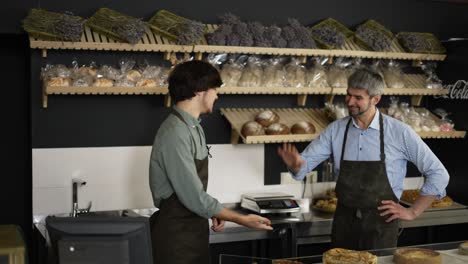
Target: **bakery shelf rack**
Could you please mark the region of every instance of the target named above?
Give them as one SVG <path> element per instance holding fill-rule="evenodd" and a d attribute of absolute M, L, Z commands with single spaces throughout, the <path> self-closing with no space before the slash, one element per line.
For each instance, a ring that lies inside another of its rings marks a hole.
<path fill-rule="evenodd" d="M 95 87 L 51 86 L 43 84 L 43 107 L 47 108 L 48 95 L 165 95 L 165 106 L 170 107 L 171 101 L 167 87 Z M 297 95 L 297 104 L 300 106 L 305 106 L 308 95 L 325 95 L 328 101 L 332 101 L 335 95 L 346 95 L 346 88 L 314 87 L 301 87 L 297 88 L 293 87 L 223 87 L 218 90 L 218 94 L 262 94 L 285 95 Z M 425 79 L 424 75 L 416 74 L 408 74 L 403 77 L 406 88 L 386 88 L 383 95 L 410 95 L 412 98 L 412 105 L 419 106 L 423 96 L 433 95 L 434 96 L 448 94 L 448 89 L 431 89 L 423 88 Z"/>
<path fill-rule="evenodd" d="M 165 59 L 169 60 L 174 59 L 176 52 L 188 54 L 193 51 L 193 45 L 178 45 L 164 37 L 153 33 L 149 28 L 140 41 L 136 44 L 132 44 L 120 42 L 94 31 L 86 25 L 84 31 L 79 42 L 61 41 L 51 41 L 38 39 L 30 36 L 29 38 L 30 42 L 30 48 L 37 49 L 41 49 L 43 57 L 47 57 L 47 50 L 53 49 L 72 50 L 93 50 L 116 51 L 134 51 L 157 52 L 164 52 L 165 56 Z"/>
<path fill-rule="evenodd" d="M 43 101 L 43 108 L 48 108 L 48 95 L 166 95 L 165 101 L 165 105 L 170 105 L 170 100 L 167 87 L 86 87 L 64 86 L 48 86 L 44 84 L 43 85 L 42 97 Z"/>
<path fill-rule="evenodd" d="M 229 46 L 222 46 L 208 45 L 206 40 L 202 40 L 200 44 L 194 45 L 194 51 L 197 59 L 201 59 L 204 53 L 234 53 L 247 54 L 270 55 L 283 55 L 296 56 L 304 59 L 309 56 L 338 57 L 349 57 L 370 58 L 391 59 L 419 61 L 423 61 L 427 60 L 434 61 L 442 61 L 446 58 L 446 54 L 434 54 L 412 53 L 405 52 L 398 43 L 396 39 L 392 42 L 391 50 L 387 52 L 379 52 L 367 50 L 363 50 L 363 48 L 354 42 L 353 38 L 348 38 L 341 48 L 342 49 L 302 49 L 280 48 L 249 47 Z M 214 32 L 218 25 L 211 24 L 207 24 L 207 32 Z"/>
<path fill-rule="evenodd" d="M 273 108 L 269 109 L 261 108 L 221 108 L 220 111 L 231 124 L 231 144 L 238 144 L 240 137 L 244 143 L 249 144 L 271 143 L 294 142 L 307 142 L 316 138 L 325 128 L 329 124 L 323 113 L 322 115 L 323 110 L 319 109 L 291 108 Z M 245 136 L 241 134 L 241 130 L 244 123 L 254 120 L 257 114 L 266 110 L 270 110 L 275 112 L 279 117 L 279 122 L 284 124 L 290 127 L 296 123 L 302 121 L 307 121 L 313 124 L 316 130 L 314 134 L 299 134 L 277 135 L 271 135 Z"/>
<path fill-rule="evenodd" d="M 221 113 L 228 121 L 231 125 L 231 144 L 238 144 L 240 138 L 244 144 L 261 144 L 272 143 L 295 142 L 308 142 L 314 139 L 327 127 L 330 122 L 324 109 L 300 108 L 220 108 Z M 314 134 L 298 134 L 276 135 L 245 136 L 241 134 L 242 127 L 246 122 L 255 120 L 255 116 L 259 113 L 266 110 L 270 110 L 276 113 L 280 117 L 279 122 L 284 124 L 290 127 L 294 124 L 301 121 L 307 121 L 311 123 L 315 126 L 316 130 Z M 455 131 L 445 132 L 430 132 L 422 131 L 417 133 L 421 138 L 428 139 L 464 138 L 467 131 Z M 431 113 L 431 117 L 438 123 L 442 122 L 438 117 Z M 384 113 L 387 111 L 382 109 Z"/>
<path fill-rule="evenodd" d="M 405 52 L 398 44 L 395 39 L 389 52 L 380 52 L 365 50 L 354 42 L 352 38 L 347 39 L 342 49 L 302 49 L 280 48 L 248 47 L 207 45 L 206 39 L 202 39 L 197 45 L 178 45 L 164 37 L 154 33 L 149 29 L 140 41 L 135 44 L 124 43 L 116 41 L 85 26 L 84 32 L 79 42 L 62 41 L 48 41 L 30 37 L 30 47 L 34 49 L 41 49 L 45 58 L 47 55 L 47 50 L 54 49 L 89 50 L 132 51 L 165 52 L 165 59 L 174 59 L 176 53 L 184 53 L 188 59 L 189 53 L 195 52 L 197 59 L 201 59 L 204 53 L 231 53 L 296 56 L 304 59 L 308 56 L 341 57 L 351 57 L 370 58 L 393 59 L 421 61 L 427 60 L 436 61 L 442 61 L 446 58 L 446 54 L 434 54 L 412 53 Z M 212 32 L 216 29 L 217 25 L 209 24 L 207 26 L 208 32 Z"/>

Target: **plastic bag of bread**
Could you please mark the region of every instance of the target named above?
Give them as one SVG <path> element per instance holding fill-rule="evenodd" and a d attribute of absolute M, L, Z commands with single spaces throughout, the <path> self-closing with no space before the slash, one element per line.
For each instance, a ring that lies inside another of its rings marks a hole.
<path fill-rule="evenodd" d="M 263 70 L 261 61 L 258 57 L 254 56 L 250 56 L 248 59 L 247 64 L 243 71 L 241 76 L 238 82 L 238 86 L 241 87 L 258 87 L 261 85 L 263 74 Z"/>
<path fill-rule="evenodd" d="M 71 82 L 70 78 L 58 77 L 51 77 L 46 81 L 46 85 L 48 86 L 55 87 L 63 87 L 70 86 L 70 82 Z"/>
<path fill-rule="evenodd" d="M 92 85 L 94 81 L 94 80 L 97 76 L 97 72 L 96 67 L 94 62 L 90 63 L 89 67 L 85 65 L 79 66 L 79 65 L 77 60 L 73 60 L 75 61 L 72 61 L 73 69 L 71 73 L 71 77 L 72 81 L 71 85 L 77 87 L 87 87 Z"/>
<path fill-rule="evenodd" d="M 272 58 L 265 62 L 264 70 L 262 80 L 261 86 L 264 87 L 283 87 L 284 81 L 286 76 L 285 75 L 285 71 L 283 65 L 283 59 L 278 57 L 274 58 Z"/>
<path fill-rule="evenodd" d="M 128 79 L 126 77 L 122 75 L 119 79 L 115 80 L 114 85 L 116 87 L 135 87 L 135 81 Z"/>
<path fill-rule="evenodd" d="M 306 86 L 305 85 L 306 80 L 305 77 L 306 73 L 305 66 L 301 65 L 300 61 L 293 57 L 289 63 L 285 65 L 285 73 L 286 73 L 285 77 L 284 86 L 287 87 L 293 87 L 297 88 Z"/>
<path fill-rule="evenodd" d="M 383 74 L 385 82 L 387 88 L 396 88 L 400 89 L 405 87 L 405 83 L 404 83 L 402 70 L 399 64 L 395 61 L 391 60 L 383 70 Z"/>
<path fill-rule="evenodd" d="M 71 74 L 71 70 L 66 67 L 66 66 L 62 64 L 57 64 L 59 65 L 55 65 L 50 69 L 50 73 L 52 77 L 56 77 L 69 78 Z"/>
<path fill-rule="evenodd" d="M 313 67 L 312 67 L 306 71 L 306 87 L 310 87 L 323 88 L 329 87 L 327 80 L 327 77 L 325 69 L 322 64 L 319 58 L 315 58 L 312 62 L 313 62 Z"/>
<path fill-rule="evenodd" d="M 156 81 L 156 85 L 159 87 L 167 86 L 168 84 L 168 77 L 170 72 L 170 68 L 166 67 L 161 67 L 161 69 L 158 77 Z"/>
<path fill-rule="evenodd" d="M 349 72 L 345 69 L 351 64 L 351 62 L 340 57 L 336 58 L 335 63 L 328 68 L 327 73 L 327 81 L 330 87 L 335 88 L 347 88 L 347 84 Z"/>
<path fill-rule="evenodd" d="M 105 78 L 97 78 L 92 85 L 92 86 L 97 87 L 112 87 L 114 83 L 113 80 L 112 80 Z"/>
<path fill-rule="evenodd" d="M 127 58 L 122 58 L 119 62 L 121 74 L 118 79 L 122 78 L 126 78 L 128 80 L 132 82 L 136 82 L 140 80 L 141 76 L 141 74 L 138 70 L 134 69 L 135 63 L 135 61 Z"/>
<path fill-rule="evenodd" d="M 425 87 L 428 89 L 443 89 L 442 81 L 439 79 L 435 71 L 437 66 L 437 64 L 433 62 L 425 62 L 421 67 L 426 74 L 427 76 L 425 83 L 426 83 Z"/>
<path fill-rule="evenodd" d="M 121 76 L 121 71 L 111 66 L 107 65 L 102 65 L 98 72 L 97 77 L 98 78 L 105 78 L 111 80 L 116 80 L 120 78 Z"/>
<path fill-rule="evenodd" d="M 223 86 L 230 87 L 237 87 L 240 79 L 241 78 L 244 66 L 239 62 L 233 60 L 229 60 L 227 63 L 223 64 L 220 73 L 221 78 L 223 82 Z"/>
<path fill-rule="evenodd" d="M 155 66 L 147 65 L 143 70 L 141 76 L 142 79 L 152 79 L 157 80 L 161 71 L 161 67 L 159 66 Z"/>

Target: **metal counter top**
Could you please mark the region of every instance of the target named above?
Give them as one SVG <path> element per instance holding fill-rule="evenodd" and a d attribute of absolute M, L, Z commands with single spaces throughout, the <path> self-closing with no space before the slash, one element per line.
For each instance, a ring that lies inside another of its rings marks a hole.
<path fill-rule="evenodd" d="M 210 229 L 210 243 L 218 243 L 240 241 L 263 239 L 277 237 L 289 227 L 295 227 L 295 235 L 298 244 L 309 243 L 330 242 L 331 229 L 333 218 L 333 214 L 325 213 L 313 210 L 306 213 L 295 213 L 283 215 L 266 215 L 272 221 L 273 231 L 253 230 L 231 222 L 226 222 L 224 232 L 214 232 Z M 423 213 L 416 219 L 412 221 L 400 221 L 400 228 L 407 228 L 431 226 L 465 223 L 468 223 L 468 209 L 453 209 L 447 210 L 427 211 Z M 248 214 L 249 212 L 239 208 L 237 204 L 229 204 L 225 206 L 244 214 Z"/>

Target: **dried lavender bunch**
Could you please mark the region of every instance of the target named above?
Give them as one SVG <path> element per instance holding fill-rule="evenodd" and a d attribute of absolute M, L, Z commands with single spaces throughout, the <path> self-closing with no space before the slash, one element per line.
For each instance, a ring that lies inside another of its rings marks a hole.
<path fill-rule="evenodd" d="M 83 32 L 83 27 L 84 21 L 81 17 L 75 16 L 68 12 L 63 14 L 51 12 L 41 9 L 31 9 L 29 12 L 27 17 L 22 21 L 23 27 L 28 33 L 39 37 L 43 37 L 60 40 L 75 41 L 79 41 Z"/>
<path fill-rule="evenodd" d="M 287 42 L 282 36 L 282 32 L 281 28 L 275 25 L 273 25 L 271 26 L 266 28 L 264 33 L 264 37 L 270 42 L 272 47 L 283 48 L 287 47 Z"/>
<path fill-rule="evenodd" d="M 335 47 L 339 47 L 343 45 L 345 41 L 345 38 L 343 34 L 335 28 L 333 27 L 324 26 L 320 27 L 312 28 L 311 33 L 315 38 L 320 40 L 326 44 Z"/>
<path fill-rule="evenodd" d="M 359 26 L 358 26 L 356 31 L 356 35 L 360 38 L 375 51 L 386 51 L 390 49 L 391 44 L 391 40 L 388 36 L 381 32 L 362 25 L 361 25 Z"/>
<path fill-rule="evenodd" d="M 219 17 L 221 24 L 229 25 L 233 25 L 238 24 L 242 22 L 239 17 L 234 15 L 231 13 L 227 13 Z"/>
<path fill-rule="evenodd" d="M 296 31 L 289 25 L 287 25 L 283 27 L 281 33 L 282 38 L 287 42 L 287 48 L 302 48 L 302 46 L 300 42 L 296 36 Z"/>
<path fill-rule="evenodd" d="M 147 30 L 146 24 L 140 19 L 134 18 L 110 9 L 106 8 L 100 8 L 94 15 L 87 20 L 86 24 L 93 29 L 99 33 L 106 34 L 120 41 L 126 41 L 132 44 L 134 44 L 141 40 L 141 39 Z"/>
<path fill-rule="evenodd" d="M 138 19 L 133 19 L 135 20 L 127 21 L 120 21 L 116 22 L 111 26 L 111 30 L 119 35 L 126 41 L 132 44 L 134 44 L 141 40 L 142 37 L 146 31 L 146 26 L 143 21 L 142 21 Z"/>
<path fill-rule="evenodd" d="M 205 26 L 200 22 L 188 19 L 184 17 L 179 16 L 166 10 L 160 10 L 150 19 L 149 24 L 157 28 L 157 33 L 161 34 L 166 37 L 182 45 L 189 45 L 197 43 L 201 39 L 203 35 L 205 30 Z"/>
<path fill-rule="evenodd" d="M 253 38 L 251 34 L 247 24 L 245 22 L 241 22 L 233 25 L 232 30 L 233 28 L 232 33 L 233 35 L 237 35 L 239 39 L 239 46 L 253 46 L 254 42 Z M 228 43 L 228 45 L 233 45 L 230 43 Z"/>
<path fill-rule="evenodd" d="M 249 29 L 254 41 L 254 46 L 261 47 L 271 47 L 271 43 L 267 37 L 266 39 L 264 34 L 266 29 L 261 23 L 257 22 L 249 22 L 248 25 Z"/>
<path fill-rule="evenodd" d="M 212 33 L 207 34 L 207 41 L 209 45 L 227 45 L 227 40 L 228 36 L 232 33 L 232 25 L 222 24 Z"/>
<path fill-rule="evenodd" d="M 398 39 L 403 46 L 408 50 L 412 51 L 413 52 L 424 52 L 430 50 L 431 50 L 432 46 L 430 43 L 425 40 L 422 36 L 411 34 L 405 34 L 403 35 L 397 35 Z"/>
<path fill-rule="evenodd" d="M 296 19 L 292 18 L 288 18 L 288 24 L 290 28 L 294 31 L 296 40 L 292 40 L 291 38 L 287 39 L 288 41 L 288 47 L 290 47 L 290 41 L 295 47 L 296 45 L 295 41 L 296 42 L 300 43 L 298 48 L 316 48 L 316 46 L 315 42 L 312 38 L 311 32 L 305 27 Z"/>

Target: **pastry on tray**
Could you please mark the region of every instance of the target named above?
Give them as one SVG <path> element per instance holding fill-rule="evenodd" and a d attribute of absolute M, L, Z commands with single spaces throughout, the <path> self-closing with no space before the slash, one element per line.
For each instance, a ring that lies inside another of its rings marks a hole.
<path fill-rule="evenodd" d="M 430 249 L 420 248 L 400 248 L 395 250 L 393 257 L 394 262 L 397 264 L 442 264 L 442 259 L 440 253 Z"/>
<path fill-rule="evenodd" d="M 420 196 L 420 190 L 416 189 L 411 189 L 413 190 L 404 190 L 401 196 L 401 200 L 410 204 L 414 203 L 416 199 Z M 449 207 L 453 205 L 453 200 L 448 196 L 446 196 L 439 200 L 434 200 L 430 206 L 428 207 L 433 208 L 438 208 Z"/>
<path fill-rule="evenodd" d="M 324 253 L 322 258 L 323 264 L 377 264 L 377 256 L 374 255 L 366 251 L 358 251 L 341 248 L 334 248 L 329 250 Z"/>

